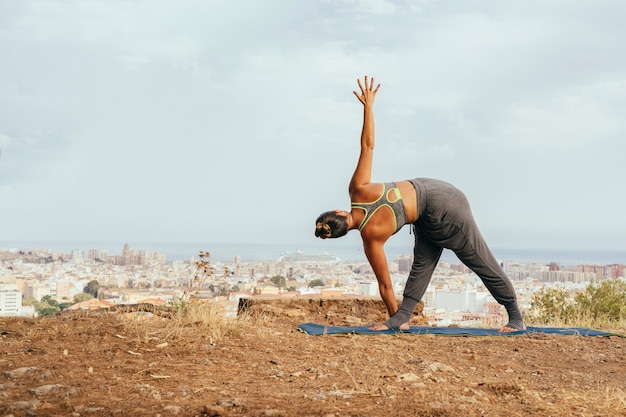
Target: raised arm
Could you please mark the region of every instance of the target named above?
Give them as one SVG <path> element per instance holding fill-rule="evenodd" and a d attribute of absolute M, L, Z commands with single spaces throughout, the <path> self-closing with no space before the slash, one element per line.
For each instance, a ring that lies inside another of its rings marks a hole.
<path fill-rule="evenodd" d="M 381 84 L 378 84 L 374 89 L 374 77 L 368 83 L 368 77 L 365 75 L 363 85 L 360 79 L 357 80 L 360 92 L 352 91 L 358 99 L 363 105 L 364 109 L 363 124 L 361 136 L 361 147 L 359 159 L 354 173 L 349 185 L 349 192 L 351 193 L 360 186 L 371 183 L 375 130 L 374 121 L 373 106 L 376 94 Z"/>

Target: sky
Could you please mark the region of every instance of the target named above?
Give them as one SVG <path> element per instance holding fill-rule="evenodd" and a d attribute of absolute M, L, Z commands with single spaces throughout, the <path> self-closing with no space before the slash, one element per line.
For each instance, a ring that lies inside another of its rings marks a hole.
<path fill-rule="evenodd" d="M 363 108 L 353 94 L 357 79 L 367 75 L 382 84 L 375 102 L 376 144 L 372 182 L 387 182 L 426 176 L 451 182 L 466 193 L 479 226 L 489 245 L 498 248 L 626 251 L 626 104 L 625 1 L 437 1 L 331 0 L 321 1 L 249 0 L 115 1 L 0 0 L 0 241 L 56 241 L 205 242 L 317 245 L 313 232 L 316 215 L 333 208 L 349 209 L 348 183 L 357 163 Z M 395 244 L 412 244 L 406 229 L 391 239 Z M 358 231 L 343 239 L 350 244 L 359 244 Z M 335 242 L 323 241 L 331 250 Z"/>

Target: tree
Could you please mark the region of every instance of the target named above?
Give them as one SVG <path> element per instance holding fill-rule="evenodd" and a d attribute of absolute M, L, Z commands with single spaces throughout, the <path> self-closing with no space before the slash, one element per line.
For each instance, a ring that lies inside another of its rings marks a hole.
<path fill-rule="evenodd" d="M 39 316 L 53 315 L 60 311 L 60 309 L 58 308 L 52 307 L 48 305 L 45 305 L 36 311 Z"/>
<path fill-rule="evenodd" d="M 228 296 L 230 293 L 230 287 L 227 283 L 223 282 L 221 282 L 218 287 L 218 296 Z"/>
<path fill-rule="evenodd" d="M 90 294 L 95 298 L 97 298 L 99 289 L 99 284 L 97 280 L 92 280 L 87 283 L 83 290 L 84 293 Z"/>
<path fill-rule="evenodd" d="M 36 311 L 39 316 L 51 315 L 55 314 L 61 310 L 57 301 L 53 299 L 50 295 L 45 295 L 39 302 L 35 300 L 32 304 L 35 308 Z"/>
<path fill-rule="evenodd" d="M 36 309 L 37 305 L 41 302 L 37 301 L 34 297 L 30 297 L 23 300 L 22 303 L 23 306 L 35 306 Z"/>
<path fill-rule="evenodd" d="M 280 275 L 276 275 L 270 279 L 273 284 L 277 287 L 280 288 L 284 288 L 286 285 L 286 279 L 285 277 Z"/>
<path fill-rule="evenodd" d="M 82 302 L 87 301 L 94 298 L 93 295 L 90 294 L 85 292 L 83 292 L 75 295 L 73 299 L 74 303 L 78 303 Z"/>
<path fill-rule="evenodd" d="M 321 286 L 323 287 L 325 284 L 323 280 L 321 279 L 315 279 L 311 281 L 308 286 L 309 287 L 311 288 Z"/>
<path fill-rule="evenodd" d="M 58 304 L 58 306 L 61 311 L 66 309 L 72 305 L 74 303 L 67 301 L 69 302 L 63 302 Z"/>
<path fill-rule="evenodd" d="M 51 295 L 47 295 L 42 297 L 41 302 L 42 303 L 48 304 L 51 307 L 58 307 L 59 305 L 59 303 L 54 299 L 53 299 Z"/>

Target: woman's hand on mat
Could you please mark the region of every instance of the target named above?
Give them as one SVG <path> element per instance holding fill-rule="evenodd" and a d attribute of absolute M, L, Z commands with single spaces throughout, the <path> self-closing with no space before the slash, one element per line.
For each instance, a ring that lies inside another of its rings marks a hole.
<path fill-rule="evenodd" d="M 382 331 L 390 329 L 386 325 L 382 324 L 379 324 L 381 325 L 372 326 L 368 328 L 369 330 L 376 331 Z M 409 330 L 409 323 L 407 322 L 405 323 L 404 323 L 398 328 L 401 330 Z"/>

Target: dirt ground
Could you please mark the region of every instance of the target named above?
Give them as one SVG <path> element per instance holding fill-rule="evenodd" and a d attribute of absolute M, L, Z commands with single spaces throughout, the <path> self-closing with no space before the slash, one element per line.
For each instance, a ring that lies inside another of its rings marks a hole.
<path fill-rule="evenodd" d="M 454 337 L 423 335 L 361 335 L 309 336 L 295 329 L 299 323 L 310 322 L 351 325 L 376 323 L 385 317 L 381 302 L 367 300 L 296 300 L 287 302 L 270 301 L 247 305 L 244 314 L 232 321 L 193 321 L 134 313 L 111 312 L 96 314 L 80 314 L 36 319 L 0 318 L 0 416 L 435 416 L 626 416 L 626 338 L 566 336 L 539 334 L 490 337 Z"/>

